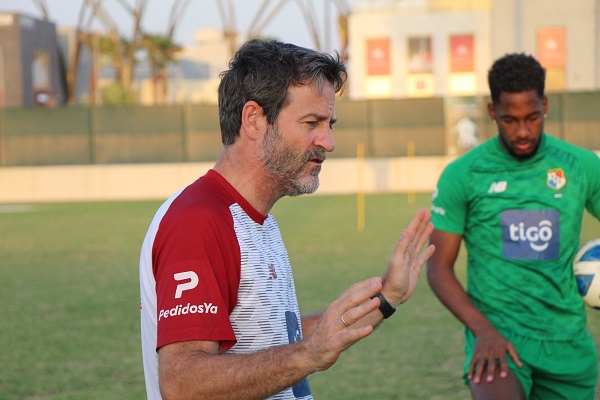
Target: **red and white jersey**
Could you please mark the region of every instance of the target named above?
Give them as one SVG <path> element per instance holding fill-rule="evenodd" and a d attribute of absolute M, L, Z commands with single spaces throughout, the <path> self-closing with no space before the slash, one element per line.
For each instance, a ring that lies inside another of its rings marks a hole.
<path fill-rule="evenodd" d="M 247 353 L 295 342 L 301 338 L 301 328 L 298 307 L 290 262 L 276 222 L 272 215 L 264 216 L 256 210 L 216 171 L 210 170 L 207 174 L 169 198 L 158 210 L 149 228 L 143 244 L 140 259 L 141 326 L 143 363 L 148 399 L 160 399 L 157 349 L 170 343 L 193 340 L 218 341 L 223 351 L 234 353 Z M 272 399 L 312 399 L 306 378 L 301 383 L 278 394 Z"/>

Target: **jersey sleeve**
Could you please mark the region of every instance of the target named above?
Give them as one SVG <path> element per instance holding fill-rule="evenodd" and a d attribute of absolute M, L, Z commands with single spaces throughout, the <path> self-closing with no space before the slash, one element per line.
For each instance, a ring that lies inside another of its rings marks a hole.
<path fill-rule="evenodd" d="M 196 210 L 185 210 L 170 218 L 164 218 L 156 236 L 153 248 L 153 263 L 155 272 L 157 304 L 157 349 L 169 343 L 194 340 L 219 341 L 222 349 L 226 350 L 235 344 L 236 340 L 229 316 L 236 303 L 239 280 L 240 257 L 239 248 L 235 236 L 229 228 L 230 222 L 226 215 L 216 215 Z"/>
<path fill-rule="evenodd" d="M 432 223 L 436 229 L 448 232 L 462 235 L 464 233 L 466 217 L 468 205 L 466 173 L 457 163 L 451 163 L 445 168 L 440 177 L 436 188 L 433 193 L 431 210 L 432 214 Z"/>

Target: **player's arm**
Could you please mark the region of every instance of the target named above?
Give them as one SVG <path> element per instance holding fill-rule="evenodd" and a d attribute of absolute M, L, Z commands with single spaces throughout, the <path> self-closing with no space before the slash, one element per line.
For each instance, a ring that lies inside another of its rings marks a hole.
<path fill-rule="evenodd" d="M 476 347 L 469 371 L 469 379 L 474 379 L 474 383 L 479 383 L 484 372 L 486 364 L 496 366 L 496 360 L 499 360 L 500 376 L 505 377 L 508 371 L 506 360 L 507 351 L 520 367 L 520 362 L 517 354 L 512 345 L 499 333 L 488 319 L 473 305 L 460 282 L 457 278 L 454 269 L 455 262 L 459 252 L 463 236 L 435 229 L 431 235 L 431 243 L 435 245 L 436 251 L 428 261 L 427 270 L 428 281 L 433 291 L 440 300 L 476 337 Z M 492 381 L 496 370 L 492 368 L 487 368 L 487 381 Z"/>
<path fill-rule="evenodd" d="M 429 260 L 427 266 L 427 279 L 433 291 L 443 304 L 462 322 L 471 330 L 476 333 L 482 329 L 486 329 L 490 322 L 479 311 L 472 303 L 468 297 L 462 285 L 456 276 L 454 269 L 455 262 L 459 253 L 462 237 L 463 236 L 435 229 L 431 236 L 431 243 L 436 246 L 436 251 Z"/>
<path fill-rule="evenodd" d="M 585 169 L 589 184 L 588 187 L 588 194 L 586 204 L 585 206 L 589 213 L 600 221 L 600 174 L 596 171 L 600 170 L 600 154 L 597 155 L 592 153 L 588 158 L 581 157 L 583 163 L 585 161 Z"/>
<path fill-rule="evenodd" d="M 159 376 L 160 389 L 164 399 L 262 399 L 275 394 L 295 384 L 311 373 L 327 369 L 337 361 L 341 352 L 357 341 L 369 335 L 374 329 L 370 326 L 349 330 L 340 319 L 342 314 L 350 324 L 377 310 L 378 301 L 369 299 L 381 289 L 381 278 L 372 278 L 353 285 L 338 297 L 317 320 L 313 321 L 311 332 L 300 341 L 287 345 L 275 347 L 249 354 L 233 354 L 219 352 L 219 342 L 199 341 L 176 342 L 161 347 L 158 352 Z"/>

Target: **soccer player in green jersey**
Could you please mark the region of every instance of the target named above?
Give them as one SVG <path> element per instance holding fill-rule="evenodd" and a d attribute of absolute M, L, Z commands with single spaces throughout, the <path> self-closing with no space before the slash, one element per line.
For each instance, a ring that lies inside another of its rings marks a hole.
<path fill-rule="evenodd" d="M 580 148 L 544 133 L 544 120 L 549 103 L 544 93 L 545 71 L 536 59 L 526 54 L 509 54 L 497 60 L 490 69 L 488 77 L 492 100 L 488 107 L 489 114 L 498 126 L 498 135 L 468 152 L 447 166 L 440 177 L 432 202 L 432 219 L 435 229 L 430 240 L 437 250 L 428 262 L 427 275 L 431 287 L 440 300 L 466 327 L 464 378 L 474 399 L 593 399 L 598 375 L 598 352 L 588 331 L 585 311 L 572 270 L 571 262 L 578 247 L 584 209 L 600 220 L 600 159 L 594 152 Z M 454 273 L 454 265 L 463 239 L 468 253 L 466 291 Z"/>

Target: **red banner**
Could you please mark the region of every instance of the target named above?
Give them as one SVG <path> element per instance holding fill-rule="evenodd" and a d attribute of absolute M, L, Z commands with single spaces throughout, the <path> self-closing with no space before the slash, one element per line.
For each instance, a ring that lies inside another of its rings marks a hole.
<path fill-rule="evenodd" d="M 389 38 L 373 38 L 371 39 L 367 39 L 366 48 L 367 46 L 367 75 L 389 75 L 391 70 L 390 53 L 390 42 Z"/>
<path fill-rule="evenodd" d="M 474 38 L 472 34 L 465 34 L 463 35 L 454 35 L 450 36 L 450 72 L 456 73 L 467 72 L 474 72 L 475 68 L 474 61 L 475 60 L 474 53 Z"/>
<path fill-rule="evenodd" d="M 540 28 L 537 33 L 537 57 L 539 62 L 546 68 L 564 68 L 566 64 L 566 36 L 564 27 L 551 27 L 547 28 Z"/>

